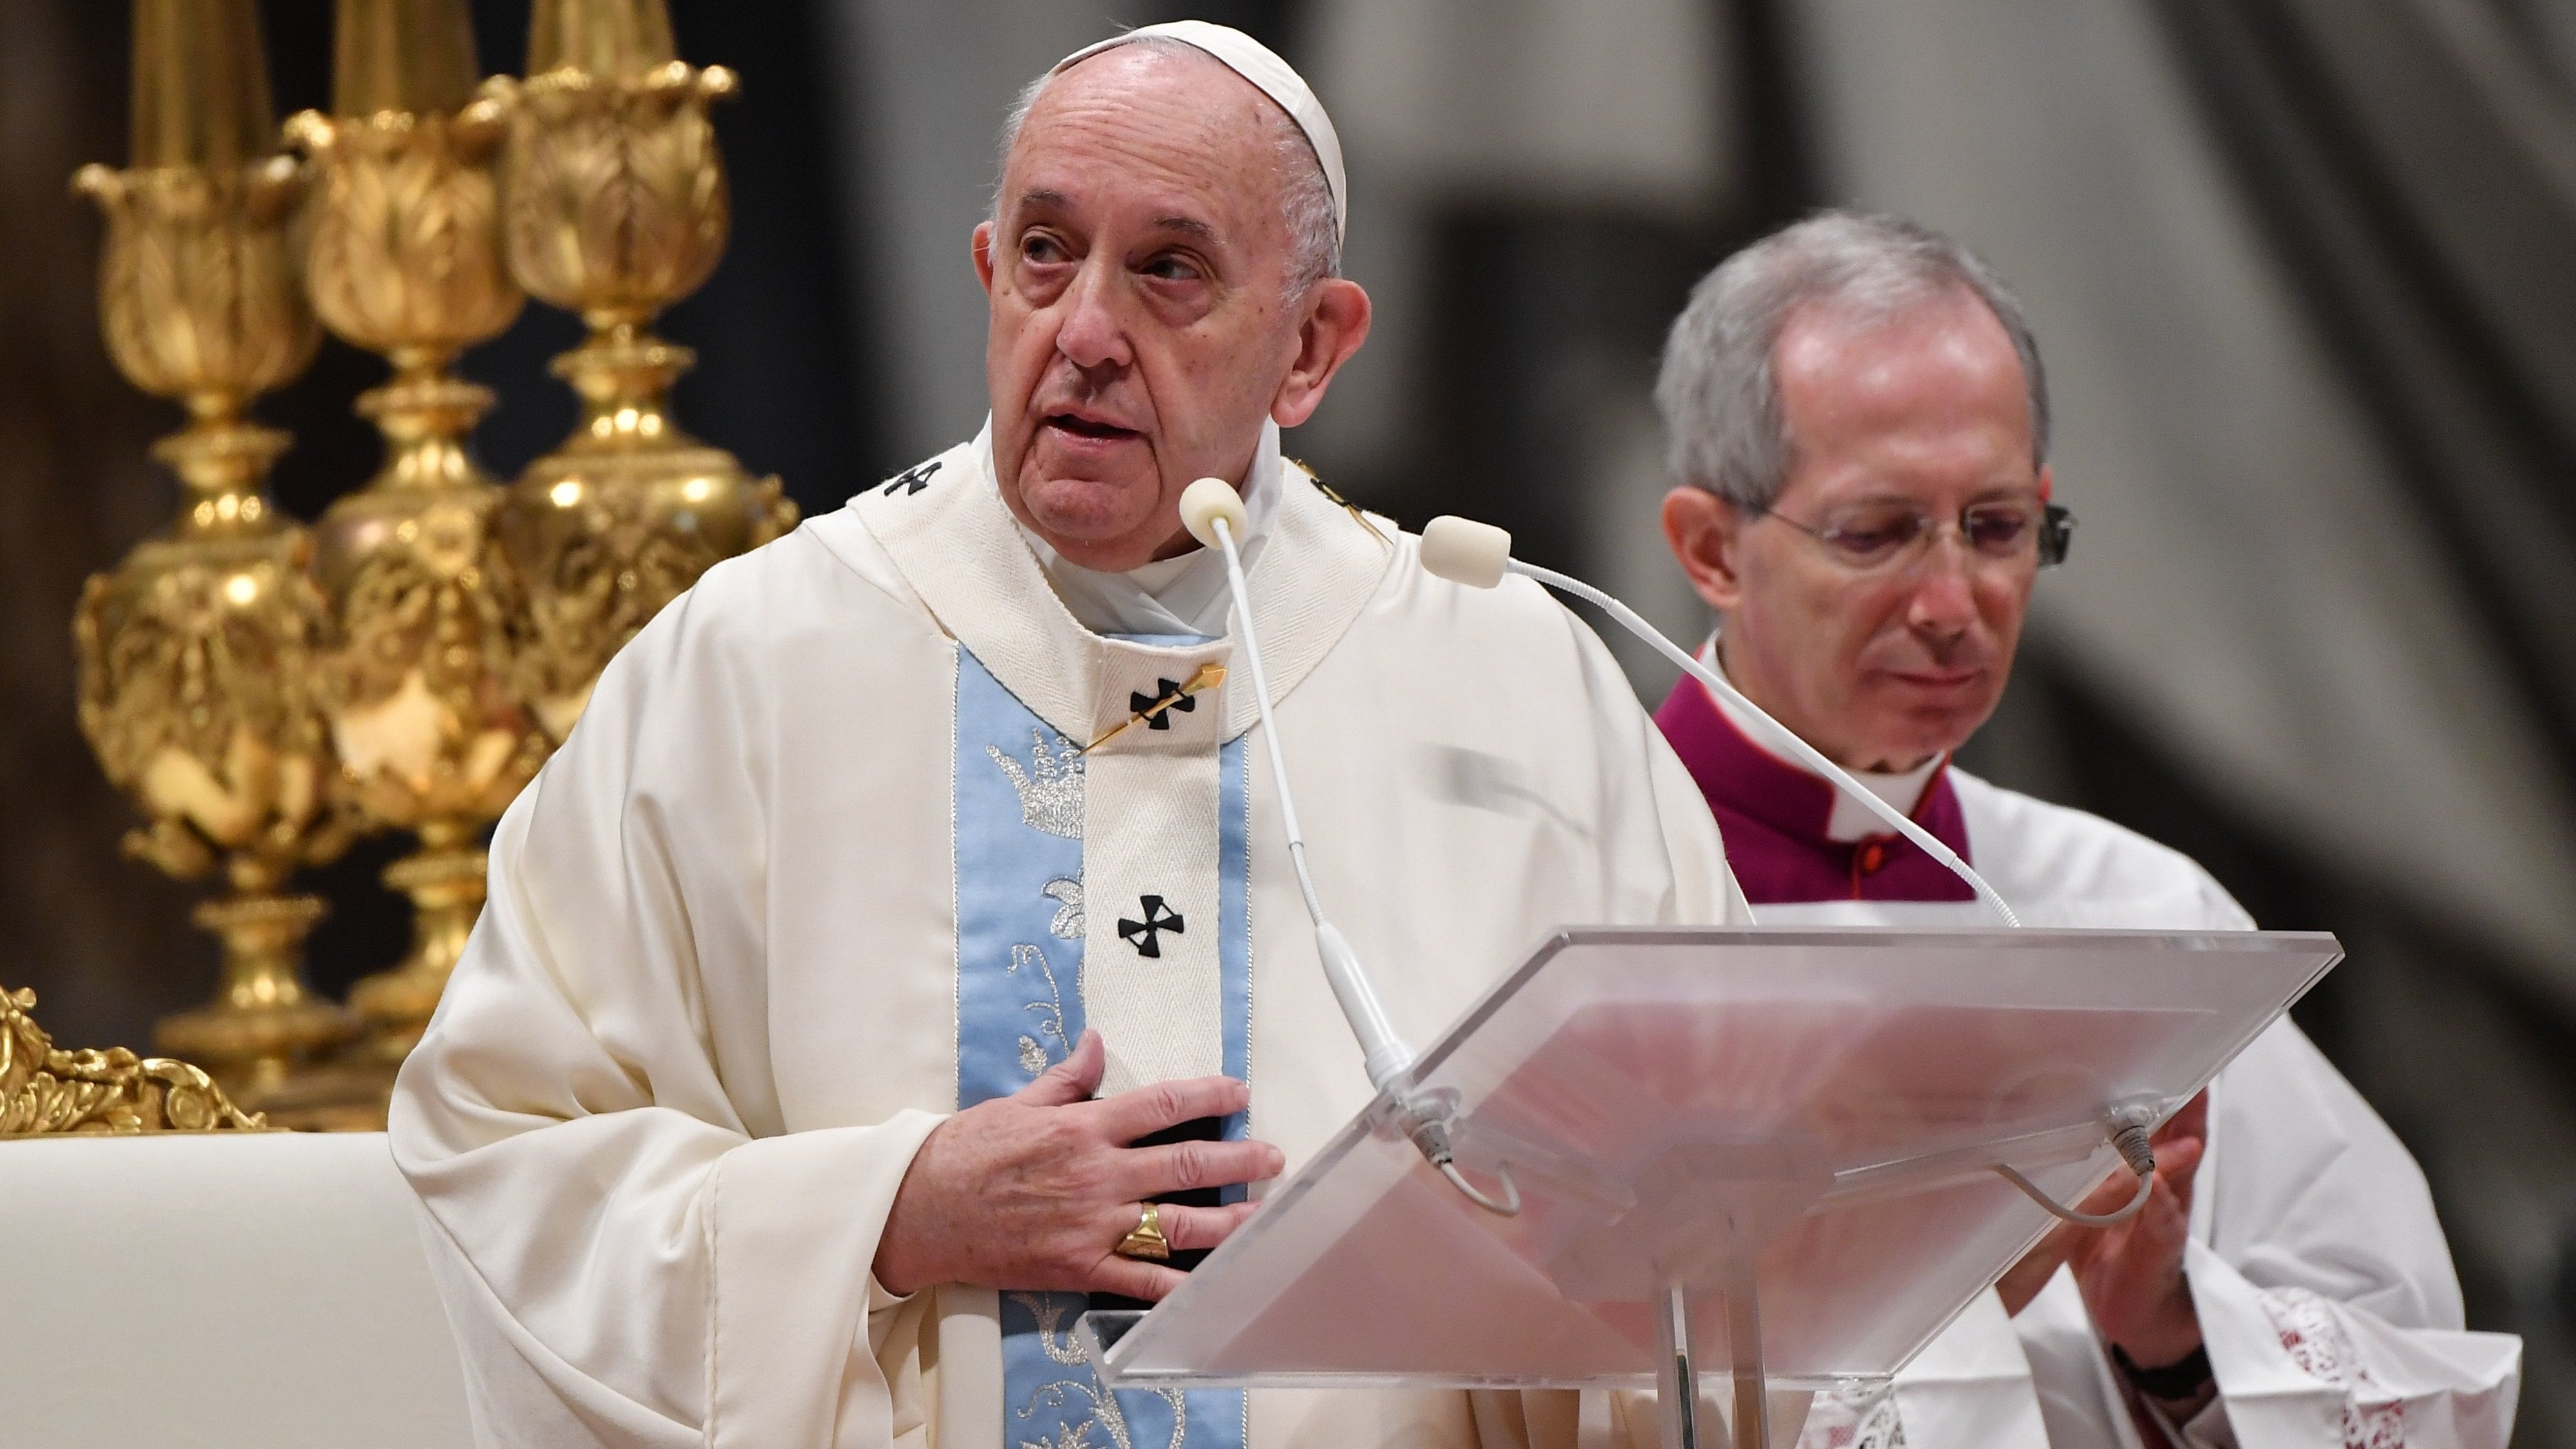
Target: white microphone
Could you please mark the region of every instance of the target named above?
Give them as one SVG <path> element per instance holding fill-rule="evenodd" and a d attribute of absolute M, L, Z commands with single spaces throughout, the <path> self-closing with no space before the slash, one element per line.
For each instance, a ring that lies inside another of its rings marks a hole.
<path fill-rule="evenodd" d="M 1309 915 L 1328 982 L 1361 1047 L 1371 1087 L 1385 1094 L 1413 1062 L 1413 1053 L 1398 1036 L 1355 953 L 1324 913 L 1306 862 L 1304 842 L 1274 720 L 1237 541 L 1246 524 L 1246 512 L 1235 487 L 1210 476 L 1191 483 L 1180 499 L 1180 517 L 1193 539 L 1222 553 L 1280 806 L 1292 864 Z"/>
<path fill-rule="evenodd" d="M 1398 1090 L 1415 1057 L 1397 1033 L 1355 952 L 1325 913 L 1313 883 L 1275 721 L 1237 540 L 1246 526 L 1246 511 L 1235 488 L 1220 478 L 1197 479 L 1183 493 L 1178 511 L 1186 529 L 1201 545 L 1221 551 L 1279 803 L 1291 861 L 1313 929 L 1318 953 L 1327 981 L 1360 1046 L 1371 1087 L 1396 1108 L 1397 1124 L 1428 1162 L 1458 1190 L 1479 1205 L 1506 1217 L 1520 1212 L 1521 1196 L 1507 1170 L 1501 1174 L 1502 1197 L 1492 1197 L 1472 1185 L 1455 1165 L 1448 1113 L 1441 1102 L 1410 1098 Z"/>
<path fill-rule="evenodd" d="M 1621 626 L 1666 656 L 1706 687 L 1741 710 L 1768 737 L 1760 742 L 1808 766 L 1958 876 L 2008 925 L 2019 927 L 2018 917 L 1993 887 L 1952 850 L 1759 708 L 1719 674 L 1682 649 L 1618 599 L 1580 580 L 1510 557 L 1511 535 L 1498 527 L 1454 516 L 1433 518 L 1422 530 L 1419 552 L 1424 568 L 1438 577 L 1482 590 L 1496 587 L 1506 573 L 1515 573 L 1596 604 Z"/>

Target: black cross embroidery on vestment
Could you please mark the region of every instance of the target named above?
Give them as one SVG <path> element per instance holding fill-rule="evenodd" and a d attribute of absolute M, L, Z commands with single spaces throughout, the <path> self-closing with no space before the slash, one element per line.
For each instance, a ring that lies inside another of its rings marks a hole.
<path fill-rule="evenodd" d="M 938 470 L 939 463 L 934 460 L 919 464 L 890 480 L 883 486 L 882 493 L 886 496 L 894 496 L 899 490 L 910 496 L 918 493 L 927 487 L 929 478 Z"/>
<path fill-rule="evenodd" d="M 1117 923 L 1118 935 L 1133 944 L 1142 957 L 1158 959 L 1161 954 L 1158 933 L 1167 930 L 1176 935 L 1185 933 L 1184 919 L 1180 914 L 1170 911 L 1161 895 L 1143 895 L 1139 900 L 1145 920 L 1138 921 L 1121 918 Z"/>
<path fill-rule="evenodd" d="M 1185 693 L 1179 683 L 1166 679 L 1158 679 L 1159 692 L 1152 697 L 1139 692 L 1131 692 L 1131 712 L 1136 716 L 1146 718 L 1149 729 L 1161 731 L 1170 729 L 1169 710 L 1195 711 L 1195 697 Z"/>

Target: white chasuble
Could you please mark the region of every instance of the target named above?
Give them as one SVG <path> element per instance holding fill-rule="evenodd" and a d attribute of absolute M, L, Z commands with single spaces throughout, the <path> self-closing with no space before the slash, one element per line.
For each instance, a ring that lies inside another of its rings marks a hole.
<path fill-rule="evenodd" d="M 490 903 L 394 1103 L 393 1149 L 425 1206 L 425 1231 L 485 1445 L 1167 1448 L 1379 1444 L 1573 1447 L 1597 1416 L 1567 1395 L 1340 1392 L 1103 1396 L 1066 1338 L 1080 1299 L 954 1285 L 896 1300 L 869 1274 L 884 1221 L 916 1148 L 947 1112 L 1025 1086 L 1089 1026 L 1105 1036 L 1109 1089 L 1224 1071 L 1251 1082 L 1250 1112 L 1221 1130 L 1278 1143 L 1294 1169 L 1368 1100 L 1360 1057 L 1320 971 L 1269 785 L 1249 678 L 1231 637 L 1102 637 L 1061 605 L 1002 504 L 980 439 L 907 472 L 769 547 L 713 569 L 612 662 L 574 734 L 494 832 Z M 1319 893 L 1374 973 L 1398 1028 L 1423 1044 L 1560 924 L 1746 921 L 1707 810 L 1596 638 L 1531 584 L 1467 591 L 1423 572 L 1411 537 L 1337 507 L 1265 449 L 1277 497 L 1249 585 Z"/>

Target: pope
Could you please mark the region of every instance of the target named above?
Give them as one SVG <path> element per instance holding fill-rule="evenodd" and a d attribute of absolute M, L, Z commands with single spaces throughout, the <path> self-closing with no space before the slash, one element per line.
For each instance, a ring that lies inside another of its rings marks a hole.
<path fill-rule="evenodd" d="M 1224 567 L 1181 527 L 1182 490 L 1212 476 L 1240 492 L 1250 607 L 1321 899 L 1369 963 L 1397 1028 L 1426 1041 L 1560 922 L 1741 923 L 1748 918 L 1705 805 L 1595 637 L 1533 585 L 1469 591 L 1425 573 L 1413 537 L 1342 504 L 1280 452 L 1279 430 L 1309 418 L 1369 331 L 1370 299 L 1338 270 L 1346 198 L 1339 145 L 1321 105 L 1283 61 L 1235 31 L 1189 22 L 1136 30 L 1065 60 L 1014 111 L 993 216 L 973 230 L 972 265 L 990 299 L 987 427 L 768 547 L 713 569 L 615 658 L 565 745 L 495 829 L 489 903 L 431 1027 L 400 1075 L 390 1129 L 458 1336 L 477 1434 L 485 1445 L 840 1446 L 1566 1445 L 1619 1407 L 1566 1394 L 1104 1392 L 1069 1337 L 1091 1294 L 1155 1300 L 1244 1217 L 1249 1191 L 1313 1152 L 1370 1098 L 1360 1054 L 1327 986 L 1289 860 Z"/>

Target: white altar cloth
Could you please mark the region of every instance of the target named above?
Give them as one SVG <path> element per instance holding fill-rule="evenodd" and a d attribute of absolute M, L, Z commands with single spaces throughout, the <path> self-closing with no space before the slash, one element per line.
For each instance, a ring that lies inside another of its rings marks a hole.
<path fill-rule="evenodd" d="M 471 1444 L 457 1354 L 428 1273 L 414 1205 L 380 1134 L 217 1134 L 1 1141 L 0 1148 L 0 1394 L 12 1446 L 163 1445 L 205 1449 L 460 1449 Z"/>

